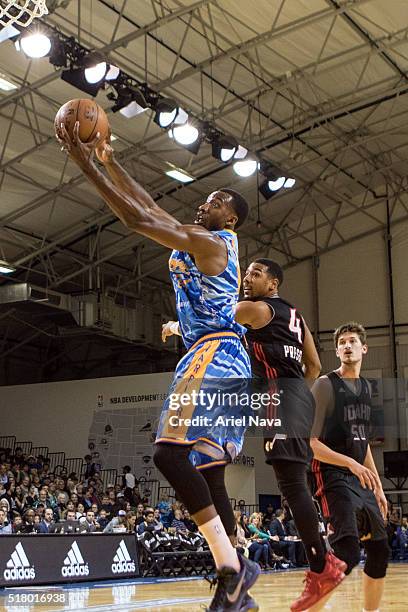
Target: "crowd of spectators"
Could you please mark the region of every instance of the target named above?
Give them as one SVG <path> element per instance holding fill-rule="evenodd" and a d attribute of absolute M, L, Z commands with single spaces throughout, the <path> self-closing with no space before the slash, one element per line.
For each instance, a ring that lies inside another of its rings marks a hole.
<path fill-rule="evenodd" d="M 105 489 L 100 473 L 101 467 L 90 455 L 86 455 L 82 474 L 68 473 L 62 467 L 58 468 L 58 473 L 52 473 L 46 457 L 29 455 L 25 456 L 21 448 L 17 448 L 12 452 L 6 449 L 0 449 L 0 534 L 36 534 L 81 532 L 86 533 L 103 533 L 126 532 L 141 534 L 152 526 L 156 531 L 167 530 L 171 533 L 181 532 L 185 533 L 197 531 L 197 527 L 186 510 L 177 502 L 171 505 L 164 494 L 156 508 L 150 508 L 149 499 L 140 493 L 136 479 L 129 466 L 124 466 L 121 482 L 108 484 Z"/>
<path fill-rule="evenodd" d="M 104 487 L 100 472 L 102 468 L 90 455 L 86 456 L 82 474 L 68 473 L 61 466 L 56 473 L 52 473 L 46 457 L 25 456 L 20 447 L 13 452 L 0 448 L 0 534 L 95 533 L 111 533 L 122 532 L 135 533 L 141 541 L 156 537 L 159 541 L 163 534 L 174 542 L 178 539 L 194 545 L 200 549 L 205 543 L 187 509 L 180 502 L 170 501 L 164 493 L 155 507 L 151 506 L 149 498 L 142 495 L 130 466 L 124 466 L 121 481 Z M 248 514 L 244 504 L 235 511 L 236 527 L 236 545 L 245 555 L 259 563 L 265 569 L 282 569 L 306 566 L 305 552 L 288 507 L 276 509 L 269 505 L 264 513 L 256 512 Z M 390 505 L 387 528 L 394 559 L 408 560 L 408 519 Z"/>

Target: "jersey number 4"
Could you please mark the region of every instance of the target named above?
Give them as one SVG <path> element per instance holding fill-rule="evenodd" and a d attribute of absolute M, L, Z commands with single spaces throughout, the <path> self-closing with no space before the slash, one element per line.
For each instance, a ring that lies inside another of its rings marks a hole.
<path fill-rule="evenodd" d="M 300 318 L 296 316 L 297 310 L 291 307 L 290 311 L 290 315 L 289 330 L 293 333 L 298 336 L 299 343 L 302 343 L 302 331 L 300 322 Z"/>

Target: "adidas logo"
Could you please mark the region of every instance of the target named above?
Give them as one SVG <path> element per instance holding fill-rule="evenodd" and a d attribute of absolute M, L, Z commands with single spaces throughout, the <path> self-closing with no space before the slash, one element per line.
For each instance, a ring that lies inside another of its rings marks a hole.
<path fill-rule="evenodd" d="M 134 572 L 136 568 L 134 561 L 131 558 L 125 543 L 122 539 L 115 554 L 111 568 L 113 573 L 116 574 Z"/>
<path fill-rule="evenodd" d="M 35 569 L 30 563 L 20 541 L 15 548 L 15 549 L 6 565 L 6 568 L 3 574 L 5 581 L 24 580 L 35 580 Z"/>
<path fill-rule="evenodd" d="M 76 541 L 74 541 L 71 546 L 69 551 L 64 561 L 64 565 L 61 569 L 61 573 L 63 577 L 84 576 L 89 576 L 89 566 L 84 560 Z"/>

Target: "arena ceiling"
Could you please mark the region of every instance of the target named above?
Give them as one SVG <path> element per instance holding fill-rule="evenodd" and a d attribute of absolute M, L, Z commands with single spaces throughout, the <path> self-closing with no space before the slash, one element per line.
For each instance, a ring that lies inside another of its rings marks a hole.
<path fill-rule="evenodd" d="M 43 20 L 101 53 L 129 75 L 176 100 L 186 110 L 238 139 L 241 144 L 297 179 L 295 188 L 280 191 L 269 201 L 258 195 L 257 177 L 242 178 L 211 155 L 211 146 L 204 142 L 196 156 L 176 144 L 154 123 L 152 110 L 129 120 L 117 113 L 109 113 L 118 156 L 130 173 L 169 211 L 183 221 L 190 222 L 198 205 L 209 192 L 226 185 L 243 193 L 251 204 L 251 218 L 240 231 L 240 252 L 243 267 L 255 255 L 270 256 L 289 267 L 365 235 L 387 230 L 387 207 L 391 225 L 407 218 L 408 129 L 405 124 L 408 108 L 408 3 L 404 0 L 348 0 L 203 0 L 193 1 L 169 0 L 48 0 L 49 15 Z M 0 73 L 18 86 L 12 92 L 0 92 L 0 258 L 13 263 L 17 270 L 11 277 L 0 276 L 0 285 L 27 282 L 51 292 L 75 295 L 109 291 L 139 298 L 165 313 L 171 312 L 167 264 L 168 252 L 152 242 L 128 231 L 112 214 L 73 163 L 61 152 L 54 138 L 53 122 L 56 111 L 66 100 L 84 95 L 60 78 L 61 70 L 54 69 L 46 59 L 29 60 L 8 41 L 0 43 Z M 0 313 L 4 345 L 10 352 L 28 342 L 31 331 L 42 339 L 43 321 L 30 322 L 35 330 L 27 330 L 27 318 L 5 309 Z M 192 183 L 183 186 L 165 175 L 170 163 L 184 169 L 196 178 Z M 95 99 L 109 112 L 112 105 L 102 90 Z M 259 205 L 261 224 L 257 223 Z"/>

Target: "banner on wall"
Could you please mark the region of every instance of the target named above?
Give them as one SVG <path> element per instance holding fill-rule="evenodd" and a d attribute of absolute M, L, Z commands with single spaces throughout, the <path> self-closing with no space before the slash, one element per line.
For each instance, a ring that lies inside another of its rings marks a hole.
<path fill-rule="evenodd" d="M 109 390 L 95 389 L 95 400 L 93 416 L 88 437 L 88 448 L 93 457 L 94 462 L 117 469 L 120 474 L 124 465 L 128 465 L 134 470 L 139 478 L 143 477 L 147 479 L 158 477 L 153 462 L 153 444 L 162 407 L 165 400 L 172 377 L 172 373 L 163 373 L 155 376 L 143 375 L 132 377 L 132 381 L 116 379 L 116 384 L 110 386 Z"/>
<path fill-rule="evenodd" d="M 134 577 L 139 575 L 139 570 L 135 536 L 131 534 L 90 534 L 62 535 L 45 534 L 35 536 L 3 535 L 0 550 L 0 587 L 10 587 L 97 580 Z"/>

